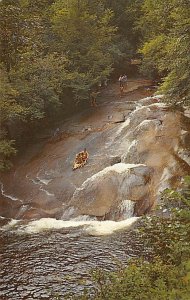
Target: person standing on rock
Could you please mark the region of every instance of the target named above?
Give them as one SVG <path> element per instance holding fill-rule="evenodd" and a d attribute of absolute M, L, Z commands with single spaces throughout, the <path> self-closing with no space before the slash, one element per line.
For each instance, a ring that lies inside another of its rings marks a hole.
<path fill-rule="evenodd" d="M 108 85 L 108 79 L 105 79 L 104 82 L 104 87 L 107 87 Z"/>
<path fill-rule="evenodd" d="M 123 96 L 124 92 L 124 86 L 120 86 L 120 98 Z"/>
<path fill-rule="evenodd" d="M 123 82 L 123 77 L 124 76 L 120 75 L 119 80 L 118 78 L 120 88 L 123 87 L 124 87 Z"/>
<path fill-rule="evenodd" d="M 123 75 L 122 79 L 123 83 L 123 87 L 125 82 L 126 86 L 127 84 L 127 79 L 128 81 L 127 75 Z"/>
<path fill-rule="evenodd" d="M 57 128 L 56 129 L 53 134 L 52 139 L 51 137 L 52 142 L 55 141 L 60 141 L 61 139 L 62 133 L 59 127 Z"/>
<path fill-rule="evenodd" d="M 93 91 L 92 91 L 90 95 L 91 106 L 96 107 L 97 105 L 97 97 L 99 93 L 100 95 L 100 92 L 96 91 L 97 92 Z"/>

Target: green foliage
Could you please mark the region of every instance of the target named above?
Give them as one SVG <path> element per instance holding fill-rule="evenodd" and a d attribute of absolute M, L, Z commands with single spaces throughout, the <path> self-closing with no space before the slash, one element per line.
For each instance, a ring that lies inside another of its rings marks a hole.
<path fill-rule="evenodd" d="M 158 300 L 175 299 L 187 299 L 190 289 L 189 284 L 183 280 L 188 275 L 187 264 L 185 267 L 181 267 L 180 270 L 174 266 L 164 264 L 158 260 L 151 263 L 130 262 L 128 267 L 116 273 L 108 274 L 98 272 L 95 276 L 98 284 L 97 290 L 95 293 L 94 299 L 98 300 L 102 299 L 141 300 L 145 300 L 154 299 Z"/>
<path fill-rule="evenodd" d="M 143 236 L 147 244 L 151 246 L 153 253 L 157 253 L 162 259 L 165 263 L 170 262 L 173 264 L 180 265 L 184 261 L 188 260 L 190 256 L 190 242 L 189 238 L 190 234 L 190 184 L 189 177 L 186 177 L 183 186 L 183 190 L 179 192 L 167 189 L 162 196 L 162 201 L 160 206 L 161 210 L 166 210 L 167 215 L 166 217 L 164 213 L 160 216 L 154 216 L 150 219 L 145 219 L 146 226 L 142 228 Z"/>
<path fill-rule="evenodd" d="M 52 16 L 51 18 L 53 26 L 53 30 L 58 39 L 58 43 L 56 45 L 56 49 L 57 53 L 64 53 L 68 61 L 67 70 L 70 75 L 70 80 L 68 83 L 68 87 L 70 87 L 78 98 L 87 98 L 89 89 L 108 77 L 112 70 L 114 49 L 113 44 L 113 39 L 115 31 L 115 27 L 110 25 L 113 15 L 109 9 L 105 10 L 101 9 L 100 1 L 94 1 L 94 5 L 93 7 L 89 1 L 79 1 L 75 0 L 71 1 L 63 1 L 57 0 L 52 7 Z M 97 14 L 95 3 L 99 6 L 98 12 Z"/>
<path fill-rule="evenodd" d="M 28 62 L 29 63 L 19 63 L 19 69 L 11 72 L 11 77 L 12 83 L 16 86 L 19 93 L 19 97 L 17 99 L 18 103 L 27 109 L 28 113 L 28 118 L 33 119 L 38 119 L 43 118 L 44 114 L 48 115 L 47 114 L 54 109 L 55 109 L 60 105 L 61 101 L 60 97 L 63 91 L 67 75 L 64 69 L 64 65 L 67 63 L 64 57 L 58 56 L 53 54 L 49 54 L 42 58 L 38 58 L 34 59 L 32 65 Z"/>
<path fill-rule="evenodd" d="M 23 42 L 22 41 L 21 37 L 23 29 L 22 24 L 22 12 L 21 8 L 17 5 L 14 5 L 14 1 L 8 1 L 8 5 L 4 0 L 0 4 L 0 33 L 1 37 L 0 44 L 0 54 L 1 60 L 4 64 L 6 68 L 6 71 L 9 72 L 13 66 L 15 66 L 17 62 L 19 54 L 19 52 L 22 47 Z"/>
<path fill-rule="evenodd" d="M 11 120 L 18 117 L 19 116 L 23 116 L 26 114 L 26 110 L 20 105 L 16 102 L 16 98 L 17 98 L 19 94 L 17 89 L 14 88 L 10 83 L 8 79 L 7 73 L 2 67 L 0 70 L 0 119 L 1 127 L 6 120 Z"/>
<path fill-rule="evenodd" d="M 16 154 L 16 151 L 14 147 L 14 141 L 12 140 L 6 141 L 8 140 L 0 140 L 0 171 L 4 171 L 10 168 L 12 165 L 9 159 L 11 156 Z"/>
<path fill-rule="evenodd" d="M 165 264 L 161 261 L 157 259 L 151 263 L 140 261 L 131 261 L 128 266 L 113 273 L 107 273 L 100 270 L 94 272 L 93 277 L 95 285 L 92 297 L 86 292 L 80 297 L 74 297 L 71 299 L 77 299 L 86 300 L 90 299 L 99 300 L 148 300 L 152 299 L 159 300 L 172 300 L 176 299 L 185 300 L 189 300 L 190 286 L 190 260 L 179 267 L 173 265 Z M 68 300 L 72 298 L 64 298 Z"/>
<path fill-rule="evenodd" d="M 136 27 L 136 23 L 139 19 L 142 13 L 141 9 L 143 1 L 141 0 L 116 0 L 118 1 L 110 0 L 105 0 L 105 6 L 112 10 L 114 14 L 113 23 L 117 28 L 117 32 L 116 41 L 118 49 L 115 56 L 115 60 L 114 65 L 117 70 L 118 68 L 120 72 L 128 72 L 130 65 L 130 60 L 136 56 L 136 52 L 139 46 L 141 38 L 141 31 Z"/>
<path fill-rule="evenodd" d="M 174 103 L 180 101 L 188 104 L 190 100 L 190 58 L 189 54 L 190 44 L 190 37 L 189 33 L 190 27 L 190 10 L 189 1 L 185 0 L 173 0 L 161 1 L 145 0 L 143 6 L 143 14 L 138 27 L 142 29 L 144 43 L 142 48 L 140 51 L 144 56 L 144 60 L 142 70 L 144 73 L 150 76 L 155 76 L 157 73 L 160 77 L 164 77 L 164 82 L 161 87 L 160 91 L 168 95 L 171 102 Z"/>
<path fill-rule="evenodd" d="M 20 118 L 24 118 L 27 112 L 25 108 L 24 108 L 19 104 L 17 103 L 16 99 L 18 96 L 18 92 L 10 83 L 7 74 L 7 73 L 1 66 L 0 71 L 0 171 L 3 171 L 9 168 L 10 168 L 11 164 L 9 160 L 10 157 L 16 153 L 16 151 L 14 147 L 14 141 L 12 140 L 8 140 L 7 137 L 7 133 L 6 126 L 7 122 L 12 122 L 16 119 Z"/>

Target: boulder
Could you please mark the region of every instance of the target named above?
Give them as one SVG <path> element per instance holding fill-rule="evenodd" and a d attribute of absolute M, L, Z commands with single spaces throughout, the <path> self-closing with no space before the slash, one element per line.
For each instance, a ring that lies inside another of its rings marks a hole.
<path fill-rule="evenodd" d="M 146 120 L 142 121 L 134 130 L 133 135 L 133 137 L 143 136 L 141 135 L 144 134 L 149 131 L 154 131 L 155 136 L 159 130 L 159 128 L 162 123 L 160 120 L 155 119 L 153 120 Z"/>
<path fill-rule="evenodd" d="M 135 111 L 131 113 L 130 117 L 131 123 L 130 121 L 130 126 L 134 128 L 144 121 L 147 120 L 151 120 L 155 119 L 158 120 L 162 120 L 165 114 L 165 110 L 168 108 L 167 105 L 166 105 L 162 103 L 156 103 L 147 106 L 143 106 L 137 107 Z"/>
<path fill-rule="evenodd" d="M 135 140 L 133 141 L 132 141 L 130 146 L 129 147 L 127 151 L 127 153 L 122 156 L 122 162 L 127 163 L 137 163 L 135 164 L 143 163 L 141 159 L 141 156 L 139 154 L 139 141 Z"/>
<path fill-rule="evenodd" d="M 151 177 L 152 170 L 145 165 L 141 164 L 131 164 L 119 163 L 112 166 L 106 168 L 91 177 L 84 182 L 80 188 L 75 191 L 71 200 L 68 206 L 73 208 L 73 217 L 80 215 L 89 215 L 93 216 L 102 217 L 108 214 L 112 211 L 117 211 L 119 207 L 124 200 L 128 199 L 132 201 L 139 201 L 147 197 L 149 190 L 149 185 Z"/>
<path fill-rule="evenodd" d="M 158 95 L 156 96 L 152 96 L 144 98 L 138 101 L 138 104 L 145 106 L 150 105 L 154 103 L 159 103 L 160 101 L 163 97 L 162 95 Z"/>

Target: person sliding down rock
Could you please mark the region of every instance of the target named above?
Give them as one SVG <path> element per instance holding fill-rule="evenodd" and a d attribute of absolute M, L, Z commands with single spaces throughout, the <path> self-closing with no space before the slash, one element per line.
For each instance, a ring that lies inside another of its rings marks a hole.
<path fill-rule="evenodd" d="M 89 155 L 86 149 L 85 147 L 85 149 L 77 154 L 76 155 L 75 160 L 73 164 L 73 168 L 71 169 L 75 170 L 84 166 L 87 162 Z"/>

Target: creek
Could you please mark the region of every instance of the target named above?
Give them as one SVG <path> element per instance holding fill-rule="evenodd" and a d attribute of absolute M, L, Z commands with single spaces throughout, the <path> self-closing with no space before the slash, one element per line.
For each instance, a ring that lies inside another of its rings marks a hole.
<path fill-rule="evenodd" d="M 44 139 L 43 133 L 39 133 L 39 139 L 43 141 L 30 145 L 17 161 L 13 169 L 8 173 L 1 176 L 0 216 L 0 256 L 1 262 L 0 299 L 4 300 L 31 299 L 56 299 L 56 295 L 63 297 L 69 292 L 79 293 L 86 287 L 91 288 L 90 270 L 100 267 L 106 270 L 113 270 L 117 265 L 119 261 L 126 264 L 129 258 L 142 255 L 146 250 L 143 245 L 143 241 L 137 238 L 133 229 L 139 218 L 143 215 L 151 212 L 159 201 L 161 191 L 168 187 L 179 187 L 184 175 L 189 174 L 190 169 L 189 144 L 189 136 L 190 132 L 189 117 L 182 112 L 171 111 L 169 107 L 162 102 L 162 96 L 153 96 L 153 90 L 147 87 L 151 83 L 145 80 L 136 80 L 128 83 L 123 96 L 119 97 L 118 86 L 114 84 L 103 90 L 97 108 L 88 108 L 59 124 L 61 135 L 57 138 Z M 72 172 L 72 163 L 76 153 L 86 147 L 90 155 L 88 163 L 82 168 Z M 53 130 L 49 133 L 53 136 Z"/>

